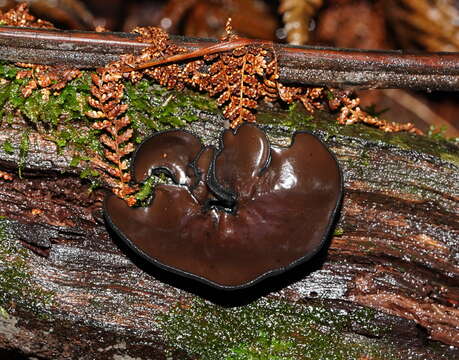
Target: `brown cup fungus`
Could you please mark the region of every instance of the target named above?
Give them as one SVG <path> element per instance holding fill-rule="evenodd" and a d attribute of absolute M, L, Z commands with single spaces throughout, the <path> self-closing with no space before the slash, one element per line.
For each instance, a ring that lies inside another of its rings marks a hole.
<path fill-rule="evenodd" d="M 342 176 L 335 158 L 321 141 L 310 133 L 296 132 L 289 147 L 271 146 L 264 132 L 255 125 L 245 124 L 234 130 L 226 130 L 222 133 L 219 150 L 212 146 L 203 147 L 199 139 L 189 132 L 174 130 L 155 134 L 142 143 L 134 154 L 131 170 L 134 179 L 140 183 L 153 174 L 164 173 L 173 180 L 174 185 L 156 185 L 149 207 L 130 208 L 123 200 L 109 194 L 104 202 L 107 221 L 125 243 L 143 258 L 160 267 L 222 289 L 235 289 L 248 286 L 268 276 L 283 272 L 309 259 L 321 249 L 330 231 L 342 196 Z"/>

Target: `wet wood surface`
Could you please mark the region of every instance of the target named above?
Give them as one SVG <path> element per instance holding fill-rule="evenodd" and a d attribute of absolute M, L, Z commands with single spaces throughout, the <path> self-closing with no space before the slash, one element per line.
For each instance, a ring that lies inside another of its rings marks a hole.
<path fill-rule="evenodd" d="M 345 192 L 341 215 L 329 245 L 311 262 L 278 278 L 267 281 L 252 289 L 234 293 L 219 292 L 152 268 L 132 257 L 114 236 L 107 231 L 101 210 L 104 188 L 89 192 L 87 183 L 79 178 L 80 169 L 67 166 L 72 154 L 56 154 L 54 144 L 32 132 L 30 150 L 21 178 L 15 175 L 13 181 L 0 182 L 0 215 L 4 216 L 9 236 L 26 248 L 28 267 L 33 281 L 42 289 L 53 293 L 53 299 L 46 316 L 39 316 L 26 306 L 18 305 L 10 315 L 0 319 L 0 349 L 42 359 L 111 359 L 120 354 L 137 359 L 165 359 L 165 343 L 157 318 L 178 303 L 187 305 L 197 297 L 206 299 L 212 303 L 227 306 L 244 306 L 259 298 L 277 299 L 291 303 L 316 304 L 332 309 L 356 309 L 368 306 L 376 311 L 375 324 L 390 329 L 387 336 L 403 358 L 424 359 L 459 359 L 459 167 L 431 155 L 347 136 L 328 136 L 321 132 L 322 137 L 337 157 L 345 177 Z M 220 130 L 220 118 L 191 124 L 191 129 L 214 142 Z M 0 149 L 0 169 L 15 170 L 19 154 L 8 154 Z M 271 127 L 267 130 L 273 142 L 285 143 L 291 131 L 278 127 Z M 4 128 L 0 133 L 0 143 L 7 139 L 18 143 L 20 129 Z M 355 327 L 352 331 L 367 341 L 380 341 Z M 438 350 L 431 350 L 433 343 Z M 176 358 L 188 358 L 183 354 Z"/>
<path fill-rule="evenodd" d="M 244 45 L 264 46 L 274 50 L 279 63 L 279 81 L 286 83 L 343 88 L 372 88 L 402 88 L 452 91 L 459 90 L 459 53 L 413 53 L 398 51 L 343 49 L 307 46 L 293 46 L 277 44 L 267 41 L 247 39 L 242 39 L 234 42 Z M 83 68 L 94 68 L 119 59 L 120 54 L 131 53 L 137 54 L 149 44 L 137 41 L 134 34 L 124 33 L 105 33 L 5 27 L 0 27 L 0 58 L 7 61 L 59 65 Z M 171 41 L 178 46 L 194 51 L 217 44 L 215 39 L 190 38 L 178 36 L 171 36 Z M 230 43 L 223 44 L 222 51 L 234 49 Z"/>

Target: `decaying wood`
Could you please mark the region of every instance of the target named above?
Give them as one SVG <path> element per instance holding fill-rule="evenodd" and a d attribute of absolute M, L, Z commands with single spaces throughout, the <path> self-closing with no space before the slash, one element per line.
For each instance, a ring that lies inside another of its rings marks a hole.
<path fill-rule="evenodd" d="M 359 88 L 402 88 L 440 90 L 459 90 L 459 53 L 435 53 L 425 54 L 405 53 L 398 51 L 373 51 L 299 46 L 275 45 L 268 41 L 252 40 L 252 44 L 261 44 L 275 48 L 279 64 L 279 80 L 283 83 L 342 88 L 346 87 Z M 99 67 L 117 59 L 121 53 L 139 53 L 147 44 L 138 42 L 133 34 L 81 32 L 54 30 L 50 29 L 5 28 L 0 27 L 0 54 L 2 59 L 17 62 L 29 62 L 47 64 L 64 64 L 74 67 Z M 170 38 L 173 42 L 192 51 L 215 45 L 215 40 L 194 39 L 174 36 Z"/>
<path fill-rule="evenodd" d="M 7 218 L 9 231 L 29 249 L 28 263 L 33 278 L 45 289 L 53 291 L 54 295 L 49 317 L 40 318 L 19 305 L 8 319 L 0 318 L 0 348 L 16 350 L 27 356 L 55 359 L 85 358 L 112 359 L 122 355 L 137 359 L 163 359 L 165 346 L 158 323 L 158 316 L 179 302 L 186 306 L 196 295 L 224 305 L 242 305 L 261 297 L 306 304 L 318 303 L 330 309 L 354 309 L 364 306 L 377 310 L 374 324 L 388 329 L 386 336 L 403 358 L 424 359 L 452 359 L 459 356 L 459 167 L 430 155 L 351 137 L 332 136 L 319 132 L 339 160 L 345 179 L 345 194 L 341 217 L 337 225 L 343 234 L 333 237 L 328 249 L 312 262 L 282 277 L 268 281 L 253 289 L 236 293 L 219 293 L 150 268 L 126 255 L 118 241 L 107 232 L 101 211 L 104 190 L 88 191 L 88 187 L 78 176 L 79 169 L 68 167 L 71 154 L 54 152 L 54 145 L 33 133 L 30 151 L 21 179 L 16 174 L 13 180 L 0 182 L 0 214 Z M 213 142 L 220 130 L 220 118 L 191 124 L 189 128 Z M 291 132 L 276 125 L 266 129 L 273 142 L 285 144 Z M 14 169 L 18 154 L 8 154 L 0 150 L 0 163 L 3 170 Z M 6 139 L 19 142 L 18 130 L 13 127 L 0 131 L 0 144 Z M 353 332 L 362 337 L 362 341 L 380 341 L 356 327 Z"/>

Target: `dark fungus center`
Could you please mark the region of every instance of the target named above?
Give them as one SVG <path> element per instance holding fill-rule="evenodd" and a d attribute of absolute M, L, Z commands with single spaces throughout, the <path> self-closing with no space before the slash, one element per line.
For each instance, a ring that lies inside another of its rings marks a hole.
<path fill-rule="evenodd" d="M 228 129 L 222 133 L 219 150 L 212 146 L 204 147 L 196 135 L 180 130 L 173 130 L 153 135 L 141 144 L 134 155 L 131 168 L 135 181 L 142 182 L 154 173 L 165 172 L 175 184 L 156 186 L 151 204 L 147 207 L 129 208 L 124 201 L 108 194 L 105 203 L 105 211 L 108 222 L 126 243 L 135 251 L 149 261 L 161 267 L 220 288 L 238 288 L 250 285 L 264 277 L 284 271 L 314 255 L 323 245 L 332 225 L 342 194 L 342 179 L 339 167 L 334 157 L 320 140 L 306 132 L 296 132 L 289 147 L 271 146 L 264 132 L 255 125 L 244 124 L 234 131 Z"/>

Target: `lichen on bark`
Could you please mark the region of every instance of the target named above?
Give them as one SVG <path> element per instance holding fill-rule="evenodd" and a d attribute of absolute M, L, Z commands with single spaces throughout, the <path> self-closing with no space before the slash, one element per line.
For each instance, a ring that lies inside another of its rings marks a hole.
<path fill-rule="evenodd" d="M 28 310 L 40 316 L 44 316 L 52 303 L 53 294 L 50 290 L 43 289 L 33 277 L 27 261 L 29 255 L 28 251 L 19 244 L 17 238 L 11 228 L 11 221 L 0 216 L 0 308 L 4 315 L 14 311 L 17 308 Z"/>

